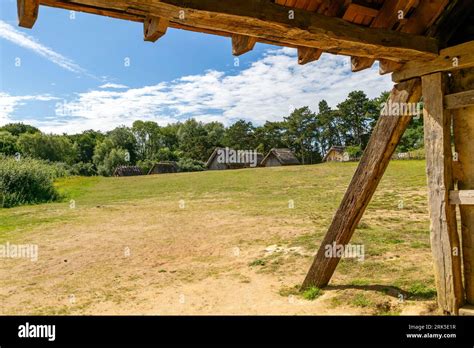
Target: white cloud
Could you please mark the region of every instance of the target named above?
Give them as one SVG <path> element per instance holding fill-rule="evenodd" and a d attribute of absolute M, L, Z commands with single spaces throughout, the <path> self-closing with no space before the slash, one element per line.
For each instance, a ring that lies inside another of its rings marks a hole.
<path fill-rule="evenodd" d="M 185 76 L 170 82 L 162 82 L 157 85 L 109 90 L 104 90 L 105 86 L 112 89 L 111 84 L 102 85 L 99 89 L 76 94 L 75 98 L 65 101 L 56 111 L 56 119 L 41 122 L 42 129 L 58 133 L 65 132 L 70 133 L 90 129 L 108 130 L 122 124 L 129 125 L 136 119 L 154 120 L 162 124 L 193 117 L 206 122 L 218 120 L 228 125 L 239 118 L 244 118 L 258 124 L 270 121 L 280 120 L 295 108 L 308 105 L 315 111 L 320 100 L 324 99 L 333 107 L 345 99 L 351 90 L 363 90 L 371 99 L 392 86 L 389 76 L 379 76 L 377 67 L 353 74 L 350 71 L 349 58 L 324 54 L 319 61 L 302 66 L 297 64 L 296 50 L 285 48 L 270 50 L 259 60 L 233 74 L 210 70 L 198 75 Z"/>
<path fill-rule="evenodd" d="M 50 101 L 58 99 L 48 94 L 42 95 L 35 95 L 17 96 L 13 96 L 6 93 L 0 92 L 0 125 L 2 125 L 11 122 L 15 122 L 11 115 L 16 109 L 18 106 L 25 105 L 27 101 Z"/>
<path fill-rule="evenodd" d="M 110 83 L 106 83 L 98 87 L 104 89 L 125 89 L 129 88 L 128 86 L 121 84 Z"/>
<path fill-rule="evenodd" d="M 68 58 L 43 45 L 30 36 L 18 30 L 14 27 L 4 21 L 0 20 L 0 37 L 5 39 L 17 45 L 32 51 L 37 54 L 47 59 L 53 63 L 69 71 L 76 73 L 82 73 L 86 74 L 85 70 Z"/>

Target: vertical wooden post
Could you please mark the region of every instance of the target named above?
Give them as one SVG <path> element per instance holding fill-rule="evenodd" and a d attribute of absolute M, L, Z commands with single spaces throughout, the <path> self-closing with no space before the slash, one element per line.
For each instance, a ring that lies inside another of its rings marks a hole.
<path fill-rule="evenodd" d="M 424 125 L 426 157 L 429 197 L 429 209 L 431 221 L 430 228 L 430 236 L 435 272 L 435 278 L 439 305 L 445 314 L 458 314 L 458 310 L 463 301 L 463 293 L 461 263 L 461 252 L 456 223 L 455 206 L 449 204 L 449 191 L 453 189 L 451 134 L 451 112 L 444 109 L 444 97 L 446 84 L 444 72 L 422 76 L 422 85 L 424 105 Z"/>
<path fill-rule="evenodd" d="M 453 123 L 455 146 L 455 150 L 457 154 L 459 167 L 458 190 L 474 190 L 474 106 L 468 106 L 453 111 Z M 466 300 L 469 304 L 474 304 L 474 205 L 460 205 L 462 244 L 462 251 L 464 270 L 464 277 Z M 455 93 L 472 90 L 474 90 L 474 69 L 465 69 L 453 73 L 451 88 L 450 92 Z"/>
<path fill-rule="evenodd" d="M 380 116 L 367 147 L 350 184 L 337 211 L 305 279 L 302 288 L 307 288 L 312 286 L 321 287 L 326 286 L 331 278 L 340 259 L 339 257 L 326 257 L 326 245 L 344 245 L 348 244 L 388 165 L 392 155 L 408 125 L 411 120 L 411 116 L 393 116 Z M 409 103 L 417 103 L 421 96 L 421 85 L 419 77 L 396 85 L 391 92 L 389 100 L 391 105 Z"/>

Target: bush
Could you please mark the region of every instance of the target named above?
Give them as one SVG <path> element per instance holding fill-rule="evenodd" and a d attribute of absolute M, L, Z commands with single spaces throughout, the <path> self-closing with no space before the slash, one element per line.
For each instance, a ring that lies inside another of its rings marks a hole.
<path fill-rule="evenodd" d="M 200 161 L 187 158 L 184 158 L 179 160 L 177 164 L 178 166 L 178 171 L 181 172 L 188 172 L 203 171 L 205 167 L 204 163 Z"/>
<path fill-rule="evenodd" d="M 142 160 L 144 161 L 139 161 L 138 160 L 137 165 L 141 170 L 144 175 L 148 174 L 149 172 L 157 161 L 147 160 Z"/>
<path fill-rule="evenodd" d="M 90 163 L 79 162 L 72 165 L 70 169 L 70 175 L 81 176 L 93 176 L 97 175 L 97 172 L 94 165 Z"/>
<path fill-rule="evenodd" d="M 0 158 L 0 203 L 4 208 L 12 207 L 24 204 L 35 204 L 45 202 L 50 202 L 58 199 L 59 195 L 52 183 L 56 173 L 55 168 L 42 161 L 26 158 L 19 160 L 12 158 Z"/>
<path fill-rule="evenodd" d="M 360 146 L 347 146 L 345 151 L 347 152 L 351 160 L 357 159 L 361 157 L 363 152 Z"/>

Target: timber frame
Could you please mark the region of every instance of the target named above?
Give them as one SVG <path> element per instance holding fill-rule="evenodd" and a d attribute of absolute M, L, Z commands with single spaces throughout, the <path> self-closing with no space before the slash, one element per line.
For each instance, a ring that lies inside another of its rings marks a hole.
<path fill-rule="evenodd" d="M 351 68 L 354 72 L 369 68 L 378 60 L 380 74 L 392 73 L 392 80 L 396 83 L 389 97 L 391 103 L 417 103 L 423 97 L 424 107 L 423 111 L 430 224 L 430 238 L 434 264 L 434 273 L 440 310 L 446 314 L 473 314 L 474 296 L 474 22 L 474 4 L 468 0 L 224 0 L 17 0 L 19 25 L 31 29 L 37 20 L 40 7 L 46 6 L 89 13 L 142 23 L 145 41 L 154 42 L 166 33 L 168 28 L 181 29 L 228 37 L 232 44 L 232 53 L 237 56 L 252 50 L 257 43 L 273 44 L 297 49 L 299 65 L 317 61 L 324 52 L 350 56 Z M 400 140 L 411 119 L 409 114 L 380 117 L 348 189 L 303 283 L 303 289 L 312 286 L 322 287 L 328 284 L 340 259 L 325 257 L 325 246 L 335 243 L 341 245 L 348 244 L 383 175 Z M 458 218 L 461 223 L 459 232 L 457 225 Z"/>

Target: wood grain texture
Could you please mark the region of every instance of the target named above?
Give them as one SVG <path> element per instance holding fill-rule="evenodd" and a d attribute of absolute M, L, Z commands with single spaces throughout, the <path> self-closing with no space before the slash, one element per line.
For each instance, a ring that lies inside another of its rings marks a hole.
<path fill-rule="evenodd" d="M 407 62 L 400 70 L 396 71 L 392 74 L 392 81 L 397 82 L 437 72 L 446 71 L 453 71 L 467 68 L 474 67 L 474 41 L 470 41 L 465 43 L 447 48 L 441 50 L 438 57 L 431 61 L 422 63 L 414 62 Z"/>
<path fill-rule="evenodd" d="M 17 8 L 18 14 L 19 26 L 27 28 L 32 28 L 37 19 L 39 8 L 39 0 L 17 0 Z"/>
<path fill-rule="evenodd" d="M 245 36 L 236 34 L 232 34 L 232 54 L 236 56 L 238 56 L 248 52 L 252 50 L 254 47 L 257 41 L 257 39 L 253 37 Z"/>
<path fill-rule="evenodd" d="M 445 108 L 448 109 L 456 109 L 465 107 L 474 106 L 474 90 L 468 90 L 470 91 L 466 91 L 450 94 L 445 96 Z M 474 134 L 473 137 L 474 139 Z"/>
<path fill-rule="evenodd" d="M 460 192 L 472 192 L 474 189 L 474 106 L 467 106 L 461 109 L 457 109 L 453 110 L 453 124 L 455 151 L 458 153 L 458 162 L 460 169 L 457 185 Z M 469 304 L 474 304 L 474 205 L 459 205 L 460 210 L 464 276 L 466 300 Z M 466 69 L 457 71 L 452 74 L 450 90 L 456 93 L 461 93 L 474 90 L 474 69 Z M 466 198 L 464 198 L 464 203 L 468 203 Z"/>
<path fill-rule="evenodd" d="M 308 288 L 312 286 L 321 287 L 326 286 L 330 280 L 340 259 L 336 257 L 326 257 L 325 250 L 327 245 L 344 245 L 348 244 L 384 173 L 398 143 L 411 120 L 411 116 L 381 116 L 376 125 L 356 171 L 340 205 L 325 236 L 303 284 L 303 288 Z M 391 103 L 415 103 L 419 101 L 421 96 L 421 84 L 419 79 L 415 79 L 396 85 L 391 92 L 389 99 Z"/>
<path fill-rule="evenodd" d="M 166 33 L 169 23 L 169 21 L 165 19 L 157 17 L 147 16 L 144 22 L 144 40 L 147 41 L 155 42 Z"/>
<path fill-rule="evenodd" d="M 474 190 L 452 190 L 454 191 L 450 191 L 449 196 L 450 204 L 457 205 L 474 205 Z"/>
<path fill-rule="evenodd" d="M 149 15 L 166 19 L 173 23 L 177 23 L 201 30 L 212 30 L 256 37 L 260 39 L 278 42 L 282 45 L 290 45 L 317 48 L 340 54 L 353 55 L 376 58 L 385 58 L 397 61 L 409 59 L 420 61 L 428 61 L 436 57 L 438 53 L 438 45 L 435 39 L 419 36 L 399 33 L 391 30 L 368 28 L 351 24 L 339 18 L 330 17 L 300 9 L 293 9 L 295 18 L 290 18 L 288 8 L 273 3 L 267 0 L 228 0 L 224 1 L 216 0 L 117 0 L 112 2 L 105 0 L 78 0 L 60 1 L 46 0 L 50 7 L 57 3 L 59 7 L 64 3 L 90 7 L 102 11 L 118 11 L 127 15 L 134 14 Z"/>
<path fill-rule="evenodd" d="M 457 231 L 455 207 L 449 204 L 449 193 L 454 187 L 452 172 L 451 123 L 451 113 L 444 108 L 443 101 L 446 88 L 445 76 L 442 72 L 423 76 L 422 81 L 424 108 L 424 131 L 429 200 L 429 209 L 431 222 L 430 227 L 430 238 L 434 264 L 438 302 L 439 306 L 445 314 L 458 314 L 458 309 L 462 305 L 464 298 L 461 267 L 461 247 Z"/>
<path fill-rule="evenodd" d="M 321 56 L 323 52 L 322 50 L 312 48 L 304 47 L 299 47 L 298 50 L 298 64 L 302 65 L 318 60 Z"/>

